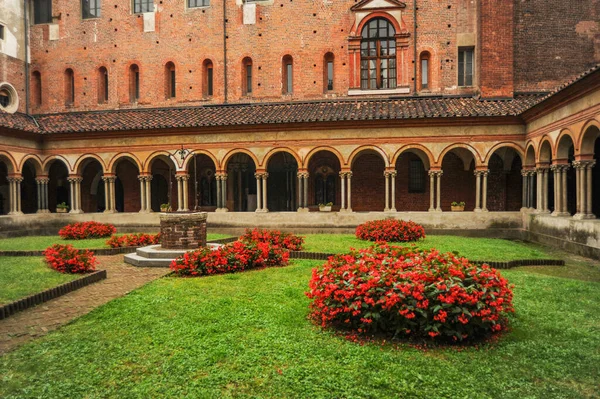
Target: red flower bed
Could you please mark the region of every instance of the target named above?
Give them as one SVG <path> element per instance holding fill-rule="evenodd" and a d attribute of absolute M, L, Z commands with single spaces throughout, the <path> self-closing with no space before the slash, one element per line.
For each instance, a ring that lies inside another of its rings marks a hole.
<path fill-rule="evenodd" d="M 116 232 L 116 228 L 110 224 L 105 224 L 93 221 L 83 222 L 66 225 L 59 231 L 59 235 L 64 239 L 81 239 L 96 238 L 109 237 Z"/>
<path fill-rule="evenodd" d="M 392 219 L 385 219 L 383 220 L 379 220 L 369 221 L 360 225 L 356 229 L 356 237 L 362 240 L 394 242 L 409 242 L 416 241 L 421 238 L 425 238 L 425 231 L 422 226 L 412 221 L 407 221 Z"/>
<path fill-rule="evenodd" d="M 67 245 L 55 244 L 46 249 L 43 253 L 46 262 L 51 268 L 63 273 L 84 273 L 94 271 L 97 261 L 92 251 L 75 249 L 72 245 Z"/>
<path fill-rule="evenodd" d="M 241 241 L 237 241 L 214 250 L 210 248 L 202 248 L 196 251 L 189 252 L 178 258 L 173 261 L 170 266 L 174 273 L 180 276 L 197 276 L 239 272 L 250 269 L 278 266 L 283 266 L 288 263 L 289 255 L 288 251 L 280 247 L 269 244 L 264 242 L 252 243 Z"/>
<path fill-rule="evenodd" d="M 285 233 L 275 230 L 263 230 L 255 228 L 254 230 L 247 229 L 244 235 L 239 238 L 241 241 L 252 242 L 267 242 L 274 246 L 278 246 L 291 251 L 298 251 L 302 250 L 302 246 L 304 243 L 304 238 L 290 233 Z"/>
<path fill-rule="evenodd" d="M 474 265 L 464 258 L 457 257 L 451 253 L 441 254 L 435 250 L 425 251 L 381 245 L 348 254 L 331 257 L 321 269 L 314 269 L 307 294 L 310 299 L 311 318 L 322 327 L 339 327 L 358 333 L 369 334 L 377 333 L 392 336 L 422 337 L 440 340 L 459 341 L 479 338 L 504 329 L 507 323 L 507 314 L 513 311 L 511 286 L 497 271 L 486 265 L 480 266 Z"/>
<path fill-rule="evenodd" d="M 145 246 L 152 245 L 160 243 L 160 233 L 154 235 L 150 234 L 140 233 L 138 234 L 128 234 L 120 236 L 113 235 L 110 239 L 106 241 L 106 244 L 112 248 L 127 247 Z"/>

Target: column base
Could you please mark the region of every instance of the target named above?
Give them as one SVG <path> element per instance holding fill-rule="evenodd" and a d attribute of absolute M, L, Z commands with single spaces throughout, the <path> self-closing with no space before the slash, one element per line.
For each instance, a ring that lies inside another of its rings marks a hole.
<path fill-rule="evenodd" d="M 268 213 L 268 209 L 258 209 L 254 212 L 259 213 Z"/>
<path fill-rule="evenodd" d="M 143 214 L 150 213 L 153 211 L 149 210 L 140 210 L 138 213 Z"/>
<path fill-rule="evenodd" d="M 435 212 L 442 212 L 442 209 L 440 208 L 436 208 Z"/>
<path fill-rule="evenodd" d="M 300 207 L 297 210 L 297 212 L 302 213 L 307 213 L 309 212 L 309 208 L 305 207 L 306 208 Z"/>
<path fill-rule="evenodd" d="M 115 210 L 106 210 L 102 213 L 117 213 L 117 211 Z"/>
<path fill-rule="evenodd" d="M 350 208 L 346 208 L 344 209 L 340 209 L 340 211 L 338 212 L 343 213 L 351 213 L 352 211 L 352 209 Z"/>
<path fill-rule="evenodd" d="M 475 212 L 482 212 L 484 211 L 480 208 L 476 208 L 472 211 Z"/>
<path fill-rule="evenodd" d="M 520 208 L 520 212 L 529 212 L 529 208 L 525 207 L 521 207 L 523 208 Z"/>
<path fill-rule="evenodd" d="M 428 212 L 434 212 L 437 210 L 434 208 L 430 208 L 429 207 Z"/>
<path fill-rule="evenodd" d="M 214 211 L 217 213 L 224 213 L 228 212 L 228 208 L 218 208 Z"/>
<path fill-rule="evenodd" d="M 544 214 L 548 215 L 552 213 L 548 210 L 543 210 L 538 213 L 543 214 Z"/>
<path fill-rule="evenodd" d="M 8 215 L 13 216 L 25 215 L 24 214 L 22 211 L 17 211 L 19 212 L 9 212 Z"/>
<path fill-rule="evenodd" d="M 85 213 L 81 210 L 72 210 L 68 213 L 73 214 L 80 214 Z"/>
<path fill-rule="evenodd" d="M 573 219 L 579 220 L 583 220 L 594 219 L 596 218 L 594 214 L 590 214 L 578 213 L 573 216 Z"/>
<path fill-rule="evenodd" d="M 488 212 L 490 211 L 486 208 L 484 209 L 482 209 L 481 212 Z"/>
<path fill-rule="evenodd" d="M 46 214 L 51 213 L 50 210 L 46 209 L 43 209 L 39 210 L 35 213 L 42 214 Z"/>

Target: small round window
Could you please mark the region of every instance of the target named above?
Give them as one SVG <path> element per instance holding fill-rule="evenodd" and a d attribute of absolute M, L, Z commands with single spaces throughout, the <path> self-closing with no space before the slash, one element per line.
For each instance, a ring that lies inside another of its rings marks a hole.
<path fill-rule="evenodd" d="M 10 83 L 4 82 L 0 84 L 0 110 L 5 112 L 12 113 L 16 112 L 18 108 L 18 97 L 16 89 Z"/>

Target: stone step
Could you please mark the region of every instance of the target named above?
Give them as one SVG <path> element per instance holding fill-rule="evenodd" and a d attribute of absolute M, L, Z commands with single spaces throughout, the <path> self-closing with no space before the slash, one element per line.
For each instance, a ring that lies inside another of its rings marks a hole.
<path fill-rule="evenodd" d="M 139 248 L 136 250 L 136 254 L 141 257 L 152 259 L 167 259 L 171 260 L 176 258 L 188 252 L 187 250 L 162 249 L 160 244 L 158 245 L 153 245 Z"/>
<path fill-rule="evenodd" d="M 133 254 L 128 254 L 124 256 L 124 261 L 129 264 L 140 267 L 161 267 L 168 268 L 173 260 L 171 259 L 164 259 L 148 258 L 140 256 L 135 253 L 131 253 Z"/>

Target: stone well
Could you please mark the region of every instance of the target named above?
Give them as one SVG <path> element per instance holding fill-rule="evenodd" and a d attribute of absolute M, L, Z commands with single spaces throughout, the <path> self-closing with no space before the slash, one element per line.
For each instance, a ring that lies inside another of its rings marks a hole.
<path fill-rule="evenodd" d="M 207 212 L 198 212 L 196 213 L 166 213 L 160 215 L 161 248 L 166 249 L 191 250 L 206 246 L 206 228 Z"/>

